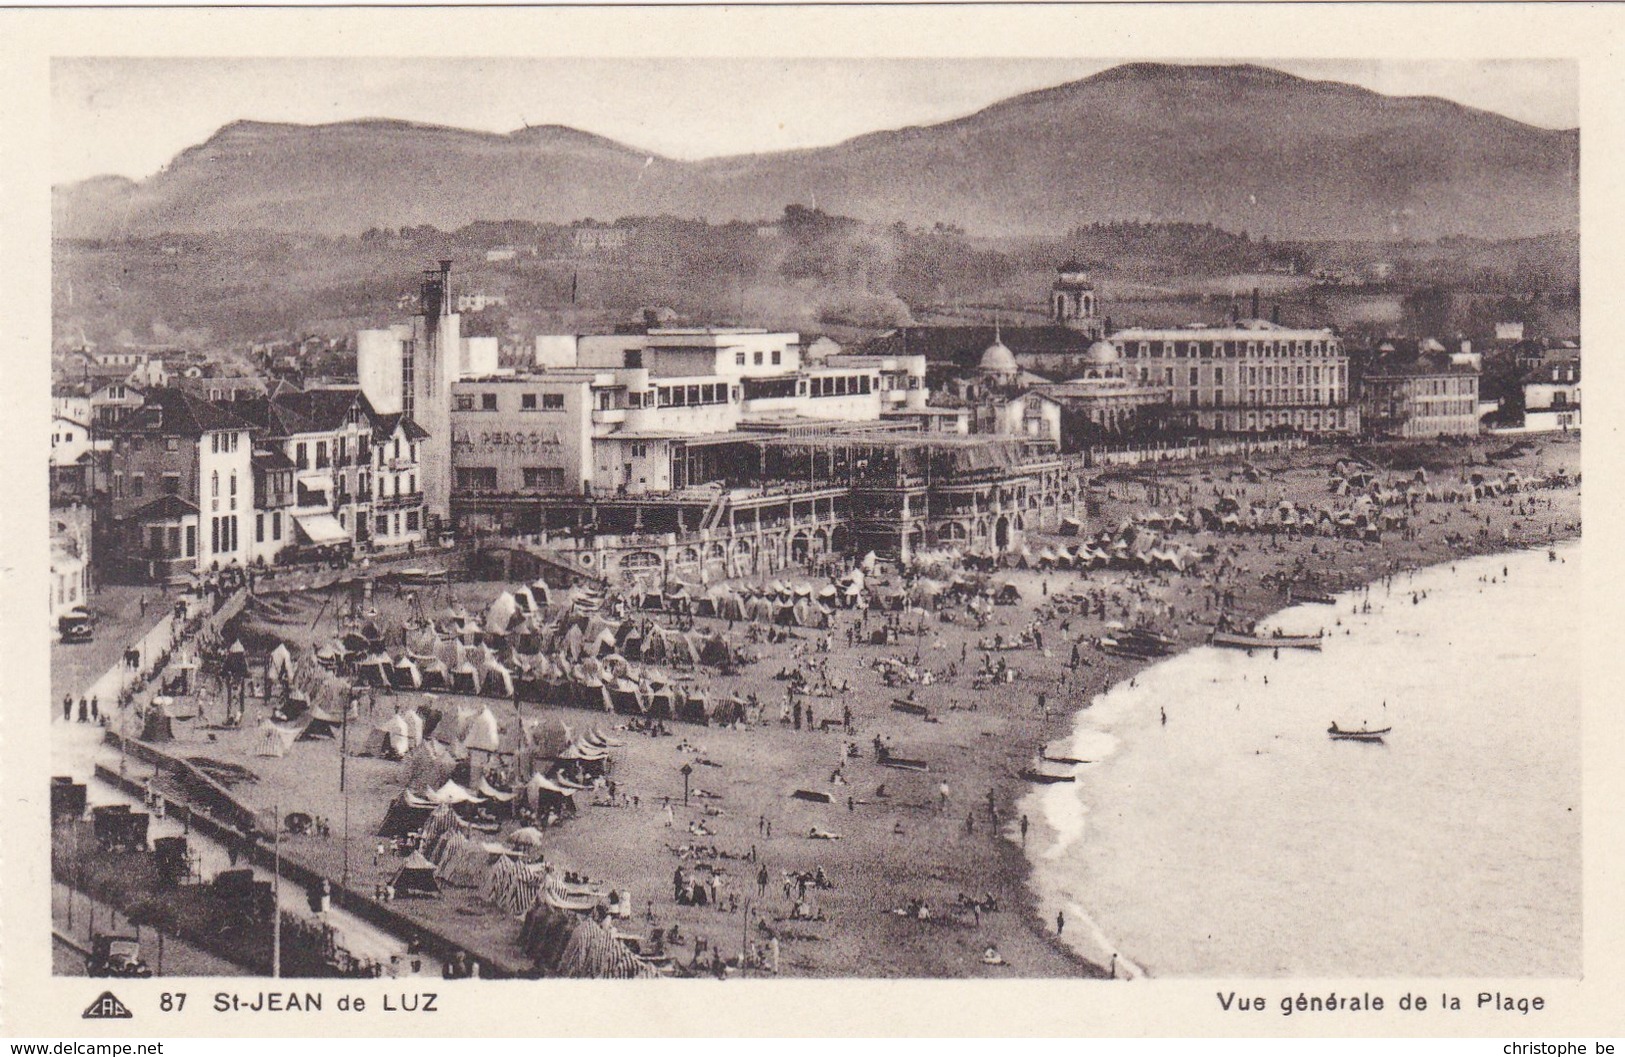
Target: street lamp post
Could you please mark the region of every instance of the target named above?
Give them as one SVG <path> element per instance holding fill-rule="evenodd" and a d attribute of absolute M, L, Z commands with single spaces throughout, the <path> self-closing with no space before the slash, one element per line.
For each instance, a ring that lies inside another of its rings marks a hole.
<path fill-rule="evenodd" d="M 690 777 L 693 772 L 692 765 L 685 763 L 680 769 L 684 783 L 683 803 L 686 807 L 689 802 L 689 791 Z"/>

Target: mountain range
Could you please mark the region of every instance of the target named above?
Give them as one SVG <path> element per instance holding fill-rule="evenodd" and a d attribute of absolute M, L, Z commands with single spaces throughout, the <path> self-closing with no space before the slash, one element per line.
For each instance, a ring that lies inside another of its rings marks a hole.
<path fill-rule="evenodd" d="M 870 133 L 827 147 L 691 161 L 663 157 L 577 129 L 535 125 L 505 135 L 393 120 L 362 120 L 312 126 L 241 121 L 226 126 L 146 180 L 101 177 L 54 189 L 54 227 L 59 238 L 104 238 L 232 229 L 347 236 L 372 228 L 430 225 L 450 230 L 477 220 L 572 221 L 666 214 L 717 221 L 771 221 L 793 202 L 875 223 L 956 224 L 975 234 L 1002 237 L 1057 236 L 1078 225 L 1114 220 L 1191 221 L 1282 239 L 1393 239 L 1458 235 L 1507 239 L 1578 228 L 1578 131 L 1544 129 L 1438 98 L 1389 96 L 1344 83 L 1310 80 L 1259 66 L 1193 66 L 1138 63 L 1002 101 L 955 121 Z"/>

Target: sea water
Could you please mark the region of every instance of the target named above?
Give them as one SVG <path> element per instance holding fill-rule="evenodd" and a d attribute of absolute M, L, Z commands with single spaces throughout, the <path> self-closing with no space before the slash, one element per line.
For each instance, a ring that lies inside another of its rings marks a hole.
<path fill-rule="evenodd" d="M 1580 636 L 1580 546 L 1571 542 L 1551 561 L 1544 550 L 1470 559 L 1425 569 L 1339 598 L 1337 606 L 1297 605 L 1264 622 L 1288 633 L 1327 632 L 1323 651 L 1234 651 L 1204 647 L 1168 660 L 1109 690 L 1080 712 L 1066 755 L 1086 759 L 1075 784 L 1041 787 L 1021 807 L 1036 824 L 1029 847 L 1040 905 L 1049 922 L 1066 915 L 1065 941 L 1104 966 L 1116 954 L 1118 975 L 1578 975 L 1581 968 L 1581 698 L 1576 646 Z M 1393 727 L 1381 744 L 1331 740 L 1327 727 Z"/>

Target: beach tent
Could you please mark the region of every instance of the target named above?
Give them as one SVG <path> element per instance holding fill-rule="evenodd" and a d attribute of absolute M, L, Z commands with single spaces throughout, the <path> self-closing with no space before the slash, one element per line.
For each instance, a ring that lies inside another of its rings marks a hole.
<path fill-rule="evenodd" d="M 453 780 L 448 779 L 439 787 L 428 794 L 427 799 L 435 803 L 450 806 L 455 806 L 461 804 L 482 802 L 480 798 Z"/>
<path fill-rule="evenodd" d="M 391 883 L 397 897 L 410 896 L 439 897 L 441 890 L 435 875 L 435 867 L 418 851 L 414 851 L 397 871 Z"/>
<path fill-rule="evenodd" d="M 499 724 L 493 712 L 488 706 L 471 720 L 463 740 L 466 748 L 489 753 L 501 752 L 501 733 Z"/>
<path fill-rule="evenodd" d="M 155 697 L 145 712 L 140 740 L 150 742 L 166 742 L 174 739 L 172 718 L 168 706 L 168 699 L 163 697 Z"/>
<path fill-rule="evenodd" d="M 407 729 L 411 744 L 414 748 L 424 741 L 426 723 L 423 716 L 414 706 L 398 713 Z"/>
<path fill-rule="evenodd" d="M 433 741 L 423 741 L 405 759 L 406 770 L 403 785 L 409 789 L 437 788 L 450 779 L 456 767 L 456 763 L 444 747 Z"/>
<path fill-rule="evenodd" d="M 432 802 L 424 802 L 405 793 L 391 803 L 377 833 L 378 837 L 399 838 L 421 831 L 436 807 Z"/>
<path fill-rule="evenodd" d="M 469 694 L 478 694 L 480 690 L 480 676 L 472 663 L 465 659 L 452 669 L 450 688 L 455 692 Z"/>
<path fill-rule="evenodd" d="M 485 627 L 495 634 L 505 634 L 521 609 L 513 593 L 503 591 L 494 599 L 485 612 L 484 621 Z"/>
<path fill-rule="evenodd" d="M 299 735 L 299 730 L 280 727 L 268 718 L 261 721 L 256 732 L 255 755 L 259 757 L 278 758 L 285 756 L 289 748 Z"/>
<path fill-rule="evenodd" d="M 421 689 L 432 690 L 449 690 L 451 682 L 449 670 L 445 663 L 437 657 L 430 657 L 419 666 L 421 685 Z"/>
<path fill-rule="evenodd" d="M 574 790 L 557 783 L 544 776 L 540 771 L 531 777 L 524 788 L 524 798 L 526 803 L 539 814 L 551 809 L 558 809 L 562 815 L 566 808 L 573 805 Z"/>
<path fill-rule="evenodd" d="M 417 664 L 405 653 L 388 669 L 388 677 L 390 685 L 400 689 L 420 689 L 424 683 L 422 673 Z"/>
<path fill-rule="evenodd" d="M 397 713 L 376 725 L 369 734 L 362 754 L 397 760 L 402 758 L 413 748 L 410 730 L 405 720 Z"/>
<path fill-rule="evenodd" d="M 511 671 L 496 660 L 495 656 L 486 656 L 480 671 L 480 683 L 484 692 L 509 699 L 514 696 L 514 681 Z"/>
<path fill-rule="evenodd" d="M 267 677 L 271 679 L 282 677 L 292 678 L 294 668 L 293 660 L 291 652 L 285 643 L 279 643 L 269 654 L 267 666 Z"/>
<path fill-rule="evenodd" d="M 510 845 L 521 848 L 538 848 L 544 843 L 544 836 L 541 831 L 533 827 L 527 826 L 516 830 L 509 834 L 507 840 Z"/>
<path fill-rule="evenodd" d="M 697 688 L 688 688 L 682 695 L 681 702 L 678 707 L 678 718 L 695 723 L 708 723 L 713 713 L 713 705 L 711 699 L 704 691 Z"/>
<path fill-rule="evenodd" d="M 534 756 L 545 759 L 552 759 L 573 741 L 570 727 L 555 717 L 547 716 L 524 721 L 523 733 L 525 746 Z"/>
<path fill-rule="evenodd" d="M 342 718 L 317 705 L 312 705 L 308 713 L 308 719 L 299 735 L 299 740 L 331 739 L 337 737 L 339 728 L 344 722 Z"/>
<path fill-rule="evenodd" d="M 357 670 L 363 681 L 367 684 L 374 687 L 386 687 L 390 685 L 390 675 L 393 667 L 388 657 L 381 653 L 376 653 L 369 656 L 359 664 Z"/>

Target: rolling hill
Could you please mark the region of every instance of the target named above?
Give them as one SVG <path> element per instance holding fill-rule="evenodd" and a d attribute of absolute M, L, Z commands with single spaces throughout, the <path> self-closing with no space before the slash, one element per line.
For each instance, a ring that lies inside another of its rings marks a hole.
<path fill-rule="evenodd" d="M 875 223 L 948 221 L 985 236 L 1055 235 L 1077 225 L 1109 220 L 1194 221 L 1281 239 L 1433 238 L 1449 234 L 1501 239 L 1578 229 L 1578 131 L 1539 128 L 1437 98 L 1391 97 L 1347 84 L 1309 80 L 1260 67 L 1130 64 L 1075 82 L 1014 97 L 954 121 L 869 134 L 824 148 L 693 161 L 665 158 L 576 129 L 531 126 L 506 135 L 387 120 L 307 126 L 238 121 L 179 155 L 163 171 L 139 183 L 104 177 L 55 190 L 56 234 L 74 239 L 243 229 L 330 235 L 426 224 L 449 230 L 483 218 L 555 222 L 664 214 L 718 221 L 775 218 L 787 203 L 815 201 L 825 210 Z"/>

